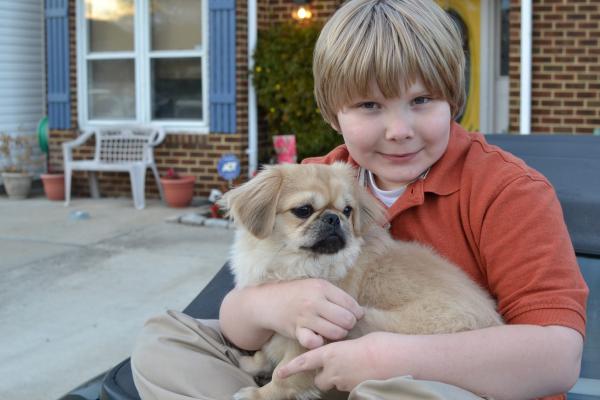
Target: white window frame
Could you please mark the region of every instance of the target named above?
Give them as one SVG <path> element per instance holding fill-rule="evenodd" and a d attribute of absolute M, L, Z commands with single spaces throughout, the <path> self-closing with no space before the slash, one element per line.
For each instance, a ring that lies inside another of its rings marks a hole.
<path fill-rule="evenodd" d="M 486 133 L 507 133 L 509 125 L 509 78 L 500 76 L 500 45 L 502 0 L 481 1 L 481 37 L 480 52 L 481 56 L 480 69 L 480 102 L 479 131 Z"/>
<path fill-rule="evenodd" d="M 100 126 L 109 126 L 129 124 L 142 124 L 162 127 L 168 132 L 200 133 L 205 134 L 209 133 L 209 81 L 208 58 L 209 54 L 208 0 L 203 0 L 201 5 L 202 43 L 201 48 L 192 50 L 172 51 L 150 51 L 151 31 L 149 9 L 151 0 L 135 0 L 134 33 L 134 51 L 106 52 L 99 54 L 88 54 L 87 29 L 85 15 L 85 0 L 76 0 L 77 75 L 78 111 L 79 128 L 84 129 Z M 155 58 L 185 58 L 188 57 L 201 57 L 202 85 L 203 120 L 151 120 L 151 60 Z M 136 83 L 135 81 L 136 118 L 129 120 L 120 119 L 110 120 L 97 120 L 89 119 L 88 110 L 88 83 L 87 62 L 91 60 L 124 59 L 134 59 Z"/>

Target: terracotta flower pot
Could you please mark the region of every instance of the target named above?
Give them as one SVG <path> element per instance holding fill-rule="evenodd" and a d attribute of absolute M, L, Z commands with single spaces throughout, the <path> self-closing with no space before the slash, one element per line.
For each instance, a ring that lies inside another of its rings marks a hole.
<path fill-rule="evenodd" d="M 170 207 L 180 208 L 189 206 L 193 197 L 195 180 L 195 176 L 181 176 L 177 178 L 161 178 L 161 182 L 163 189 L 165 201 Z"/>
<path fill-rule="evenodd" d="M 61 201 L 65 199 L 65 193 L 64 174 L 57 174 L 50 173 L 46 174 L 42 174 L 41 177 L 44 189 L 46 196 L 49 200 L 57 201 Z"/>

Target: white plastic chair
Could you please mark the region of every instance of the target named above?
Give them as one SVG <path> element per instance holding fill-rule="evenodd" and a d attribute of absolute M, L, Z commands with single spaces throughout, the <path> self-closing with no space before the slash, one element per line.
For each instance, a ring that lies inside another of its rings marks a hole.
<path fill-rule="evenodd" d="M 163 191 L 154 158 L 153 149 L 165 139 L 165 132 L 163 128 L 138 126 L 95 128 L 84 132 L 76 140 L 63 143 L 64 168 L 65 180 L 65 205 L 69 205 L 70 199 L 72 172 L 77 170 L 82 171 L 88 171 L 91 195 L 95 198 L 99 197 L 98 181 L 96 171 L 116 171 L 129 172 L 133 199 L 136 209 L 143 209 L 145 205 L 145 174 L 147 168 L 151 168 L 157 183 L 161 199 L 163 199 Z M 73 149 L 85 143 L 93 134 L 95 138 L 95 154 L 93 160 L 73 160 Z"/>

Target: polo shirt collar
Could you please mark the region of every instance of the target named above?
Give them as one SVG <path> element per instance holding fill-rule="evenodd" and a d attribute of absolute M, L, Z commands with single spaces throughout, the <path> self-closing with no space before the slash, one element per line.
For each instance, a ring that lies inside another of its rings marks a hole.
<path fill-rule="evenodd" d="M 441 195 L 447 195 L 459 190 L 460 184 L 462 165 L 464 161 L 464 155 L 470 145 L 470 140 L 467 131 L 456 122 L 452 122 L 448 146 L 446 151 L 442 157 L 432 166 L 422 186 L 424 192 L 429 192 Z"/>
<path fill-rule="evenodd" d="M 388 210 L 388 219 L 391 221 L 400 213 L 412 207 L 422 205 L 424 202 L 426 192 L 433 193 L 440 195 L 448 195 L 459 190 L 460 184 L 462 165 L 464 161 L 464 154 L 468 150 L 470 141 L 468 134 L 459 124 L 452 122 L 448 146 L 444 154 L 430 169 L 427 175 L 424 179 L 419 179 L 409 185 L 403 194 Z"/>

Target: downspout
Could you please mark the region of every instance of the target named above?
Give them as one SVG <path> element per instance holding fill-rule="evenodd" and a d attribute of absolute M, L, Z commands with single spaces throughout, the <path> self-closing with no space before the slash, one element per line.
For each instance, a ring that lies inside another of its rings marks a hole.
<path fill-rule="evenodd" d="M 249 159 L 248 178 L 251 178 L 256 172 L 258 165 L 258 136 L 257 113 L 256 92 L 250 76 L 248 82 L 248 147 L 247 152 Z M 248 0 L 248 47 L 247 51 L 249 71 L 253 71 L 254 67 L 253 52 L 255 48 L 257 39 L 257 0 Z"/>
<path fill-rule="evenodd" d="M 520 61 L 521 65 L 520 84 L 520 134 L 527 135 L 531 133 L 531 112 L 532 62 L 532 0 L 521 0 L 521 35 L 520 42 L 521 48 L 521 56 Z"/>

